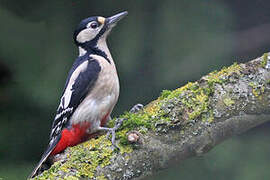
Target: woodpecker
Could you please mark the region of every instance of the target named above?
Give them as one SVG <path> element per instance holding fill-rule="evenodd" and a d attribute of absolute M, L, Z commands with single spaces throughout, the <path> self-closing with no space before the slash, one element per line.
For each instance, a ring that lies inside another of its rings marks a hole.
<path fill-rule="evenodd" d="M 78 46 L 79 51 L 79 55 L 73 64 L 66 81 L 59 106 L 57 109 L 55 118 L 52 125 L 50 136 L 49 143 L 38 164 L 29 177 L 32 178 L 40 173 L 42 164 L 45 164 L 48 159 L 64 151 L 67 147 L 74 146 L 87 140 L 93 136 L 98 130 L 106 130 L 112 132 L 112 142 L 114 145 L 115 131 L 118 128 L 108 128 L 104 126 L 110 118 L 110 115 L 118 99 L 119 93 L 119 81 L 115 65 L 113 59 L 106 43 L 106 39 L 112 29 L 117 23 L 120 20 L 127 15 L 126 11 L 107 18 L 105 18 L 100 16 L 90 17 L 81 21 L 75 31 L 73 36 L 75 44 Z"/>

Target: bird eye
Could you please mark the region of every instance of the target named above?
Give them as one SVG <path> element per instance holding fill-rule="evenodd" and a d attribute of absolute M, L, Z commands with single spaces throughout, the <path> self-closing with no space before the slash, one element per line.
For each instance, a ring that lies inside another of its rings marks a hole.
<path fill-rule="evenodd" d="M 94 22 L 90 24 L 90 26 L 92 29 L 96 29 L 98 26 L 97 22 Z"/>

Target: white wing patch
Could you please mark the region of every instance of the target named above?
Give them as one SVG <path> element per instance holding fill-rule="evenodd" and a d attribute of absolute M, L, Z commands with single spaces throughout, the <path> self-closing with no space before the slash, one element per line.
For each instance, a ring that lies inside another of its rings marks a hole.
<path fill-rule="evenodd" d="M 69 105 L 72 95 L 73 89 L 72 91 L 72 87 L 80 73 L 85 71 L 86 70 L 88 65 L 88 61 L 83 62 L 80 66 L 77 67 L 77 68 L 73 73 L 70 78 L 68 84 L 64 93 L 61 99 L 60 106 L 59 104 L 60 108 L 62 106 L 66 111 L 66 109 Z"/>
<path fill-rule="evenodd" d="M 76 69 L 72 74 L 68 82 L 68 84 L 63 95 L 61 99 L 60 104 L 58 108 L 58 114 L 56 114 L 55 119 L 56 120 L 62 117 L 63 115 L 63 120 L 58 122 L 54 127 L 51 132 L 51 138 L 53 138 L 52 135 L 54 134 L 58 134 L 61 130 L 63 124 L 66 123 L 67 119 L 67 117 L 65 117 L 65 114 L 68 114 L 73 111 L 73 107 L 69 107 L 73 91 L 72 87 L 76 81 L 76 80 L 81 72 L 83 72 L 87 69 L 88 63 L 88 61 L 86 61 L 84 62 L 76 68 Z M 49 142 L 51 143 L 54 141 L 53 139 Z"/>

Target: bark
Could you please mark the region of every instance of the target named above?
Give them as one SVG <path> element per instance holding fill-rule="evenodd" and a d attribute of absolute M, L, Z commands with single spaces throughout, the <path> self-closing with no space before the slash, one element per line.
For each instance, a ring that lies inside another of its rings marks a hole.
<path fill-rule="evenodd" d="M 135 114 L 127 113 L 121 117 L 125 121 L 118 133 L 117 138 L 120 151 L 116 149 L 113 150 L 111 145 L 104 135 L 98 137 L 75 147 L 69 148 L 63 153 L 58 156 L 58 161 L 47 171 L 36 178 L 39 179 L 53 178 L 96 179 L 110 179 L 114 180 L 119 179 L 142 179 L 157 172 L 162 169 L 170 167 L 176 163 L 181 163 L 187 158 L 204 154 L 226 139 L 246 131 L 270 120 L 269 108 L 270 88 L 270 71 L 266 68 L 268 61 L 268 54 L 266 53 L 261 57 L 243 64 L 235 64 L 230 67 L 206 75 L 196 82 L 190 83 L 180 88 L 173 91 L 164 91 L 159 98 L 148 105 L 141 111 Z"/>

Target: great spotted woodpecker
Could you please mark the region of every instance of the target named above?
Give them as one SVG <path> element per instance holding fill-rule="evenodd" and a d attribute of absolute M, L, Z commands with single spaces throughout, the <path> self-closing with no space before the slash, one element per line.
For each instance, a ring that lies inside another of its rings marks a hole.
<path fill-rule="evenodd" d="M 75 61 L 68 75 L 60 102 L 51 130 L 49 144 L 42 156 L 40 161 L 29 177 L 30 178 L 34 177 L 40 173 L 41 165 L 46 162 L 48 158 L 53 156 L 63 151 L 70 146 L 74 146 L 90 138 L 95 133 L 100 130 L 110 130 L 113 136 L 112 143 L 114 143 L 114 135 L 116 128 L 109 128 L 103 127 L 110 118 L 110 115 L 118 99 L 119 93 L 119 81 L 115 65 L 106 43 L 106 39 L 111 30 L 121 18 L 127 15 L 127 12 L 122 12 L 111 17 L 105 18 L 100 16 L 90 17 L 81 21 L 74 33 L 74 40 L 79 49 L 79 56 Z"/>

